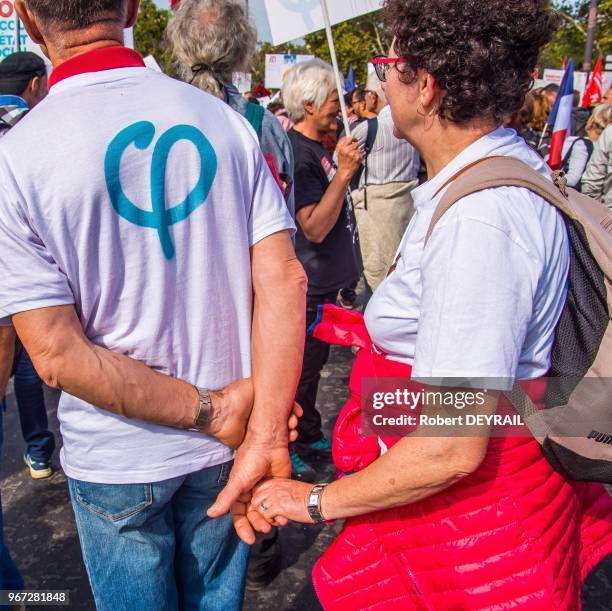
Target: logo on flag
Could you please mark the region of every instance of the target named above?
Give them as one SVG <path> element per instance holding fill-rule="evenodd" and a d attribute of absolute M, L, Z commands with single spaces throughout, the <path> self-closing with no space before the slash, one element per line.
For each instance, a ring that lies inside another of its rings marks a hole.
<path fill-rule="evenodd" d="M 600 103 L 603 98 L 603 59 L 600 55 L 592 75 L 582 101 L 582 106 L 587 108 Z"/>
<path fill-rule="evenodd" d="M 548 119 L 548 124 L 553 127 L 549 159 L 548 163 L 552 170 L 557 170 L 561 168 L 563 156 L 563 147 L 566 139 L 572 135 L 572 117 L 574 93 L 574 64 L 571 58 L 567 65 L 555 104 Z"/>

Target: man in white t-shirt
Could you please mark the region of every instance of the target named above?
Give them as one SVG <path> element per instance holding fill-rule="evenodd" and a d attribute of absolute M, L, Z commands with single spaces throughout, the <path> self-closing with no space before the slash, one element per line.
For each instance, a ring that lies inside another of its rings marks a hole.
<path fill-rule="evenodd" d="M 224 103 L 192 87 L 145 68 L 140 55 L 122 46 L 124 28 L 135 23 L 139 0 L 19 0 L 15 3 L 30 36 L 44 47 L 54 65 L 49 96 L 0 142 L 0 322 L 14 325 L 43 380 L 64 391 L 58 410 L 64 444 L 61 460 L 67 474 L 85 560 L 98 609 L 240 608 L 249 549 L 239 542 L 227 512 L 232 509 L 237 532 L 247 543 L 255 539 L 244 510 L 252 486 L 267 475 L 289 475 L 287 425 L 302 358 L 305 300 L 305 277 L 290 245 L 294 225 L 250 126 Z M 256 528 L 269 527 L 251 515 Z M 232 449 L 239 446 L 232 470 Z"/>

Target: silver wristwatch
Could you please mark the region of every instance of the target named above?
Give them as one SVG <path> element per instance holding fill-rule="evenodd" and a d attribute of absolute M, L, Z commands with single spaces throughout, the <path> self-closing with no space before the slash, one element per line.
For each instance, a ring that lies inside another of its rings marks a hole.
<path fill-rule="evenodd" d="M 212 402 L 209 391 L 198 387 L 195 387 L 198 392 L 199 398 L 199 405 L 198 412 L 194 420 L 193 426 L 187 430 L 194 432 L 201 432 L 205 433 L 208 432 L 213 413 Z"/>
<path fill-rule="evenodd" d="M 321 500 L 322 494 L 328 484 L 317 484 L 311 491 L 308 497 L 307 508 L 309 515 L 317 525 L 326 521 L 322 514 L 321 507 Z"/>

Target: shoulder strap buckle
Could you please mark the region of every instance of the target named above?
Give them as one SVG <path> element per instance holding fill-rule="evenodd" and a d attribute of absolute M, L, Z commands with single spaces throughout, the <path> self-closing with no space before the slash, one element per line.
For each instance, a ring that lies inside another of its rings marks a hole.
<path fill-rule="evenodd" d="M 552 179 L 555 185 L 559 190 L 566 200 L 569 196 L 567 189 L 567 178 L 565 172 L 562 170 L 558 170 L 552 173 Z"/>

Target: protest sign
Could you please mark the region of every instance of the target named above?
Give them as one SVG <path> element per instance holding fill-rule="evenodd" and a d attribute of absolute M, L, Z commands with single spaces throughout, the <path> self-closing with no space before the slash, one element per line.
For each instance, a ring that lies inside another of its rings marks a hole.
<path fill-rule="evenodd" d="M 251 91 L 252 85 L 252 73 L 234 72 L 232 76 L 232 83 L 238 90 L 242 94 L 246 93 Z"/>
<path fill-rule="evenodd" d="M 0 61 L 12 54 L 18 51 L 31 51 L 41 56 L 50 67 L 50 62 L 42 53 L 39 47 L 29 37 L 24 27 L 18 21 L 13 1 L 11 0 L 0 0 Z"/>
<path fill-rule="evenodd" d="M 543 79 L 547 84 L 552 84 L 561 85 L 565 70 L 549 69 L 544 70 Z M 581 100 L 586 89 L 588 78 L 588 73 L 586 72 L 574 71 L 574 89 L 580 93 L 580 98 Z"/>
<path fill-rule="evenodd" d="M 323 12 L 320 0 L 265 0 L 265 6 L 274 44 L 278 45 L 291 40 L 302 37 L 307 34 L 325 28 Z M 385 0 L 333 0 L 329 5 L 329 13 L 331 24 L 333 25 L 381 8 Z"/>
<path fill-rule="evenodd" d="M 265 87 L 269 89 L 280 89 L 284 76 L 292 67 L 299 63 L 313 59 L 314 55 L 267 54 L 265 65 Z"/>

